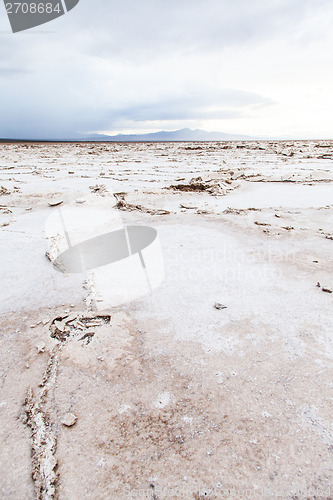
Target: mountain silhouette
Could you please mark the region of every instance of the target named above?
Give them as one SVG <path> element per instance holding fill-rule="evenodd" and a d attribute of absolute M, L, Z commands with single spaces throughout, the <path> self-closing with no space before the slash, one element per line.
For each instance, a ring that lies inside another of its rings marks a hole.
<path fill-rule="evenodd" d="M 113 136 L 98 134 L 93 134 L 88 136 L 82 137 L 82 140 L 100 141 L 121 142 L 159 142 L 168 141 L 172 142 L 193 141 L 217 141 L 240 140 L 247 140 L 256 139 L 256 138 L 244 135 L 230 134 L 219 132 L 209 132 L 198 129 L 194 130 L 187 128 L 173 131 L 161 131 L 153 133 L 143 134 L 131 134 L 127 135 L 121 134 Z"/>

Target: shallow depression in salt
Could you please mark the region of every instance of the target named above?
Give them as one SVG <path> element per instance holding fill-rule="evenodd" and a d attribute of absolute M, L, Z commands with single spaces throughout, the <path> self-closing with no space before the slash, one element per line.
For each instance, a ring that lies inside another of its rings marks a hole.
<path fill-rule="evenodd" d="M 252 208 L 286 207 L 289 208 L 316 207 L 325 206 L 333 203 L 333 190 L 331 184 L 308 185 L 277 182 L 261 183 L 255 183 L 251 182 L 244 185 L 224 197 L 219 203 L 219 208 L 224 209 L 229 208 L 237 208 L 241 209 Z"/>

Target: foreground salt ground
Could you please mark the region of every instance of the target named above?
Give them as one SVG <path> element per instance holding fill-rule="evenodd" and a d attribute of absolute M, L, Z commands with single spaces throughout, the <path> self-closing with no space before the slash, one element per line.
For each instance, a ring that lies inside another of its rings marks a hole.
<path fill-rule="evenodd" d="M 0 156 L 2 194 L 0 198 L 1 212 L 1 397 L 1 497 L 10 498 L 52 498 L 248 498 L 328 498 L 332 496 L 332 293 L 332 142 L 166 144 L 1 145 Z M 48 204 L 62 201 L 66 205 L 103 207 L 118 210 L 125 224 L 151 225 L 158 230 L 165 262 L 165 281 L 152 295 L 100 312 L 92 282 L 89 289 L 81 276 L 59 274 L 46 258 L 45 221 L 53 210 Z M 64 321 L 65 341 L 55 334 L 55 324 L 61 329 Z"/>

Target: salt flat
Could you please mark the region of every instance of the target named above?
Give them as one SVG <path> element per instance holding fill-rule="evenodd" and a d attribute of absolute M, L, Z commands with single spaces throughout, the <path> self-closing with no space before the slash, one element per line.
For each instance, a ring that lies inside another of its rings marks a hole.
<path fill-rule="evenodd" d="M 331 497 L 333 489 L 332 472 L 332 331 L 333 147 L 332 141 L 249 142 L 220 143 L 92 144 L 0 144 L 1 347 L 1 425 L 0 490 L 3 498 L 97 498 L 267 498 L 271 495 L 282 498 Z M 152 292 L 117 305 L 100 300 L 112 287 L 112 280 L 103 282 L 94 270 L 86 274 L 60 273 L 44 255 L 60 244 L 47 235 L 47 222 L 52 214 L 65 213 L 66 206 L 85 217 L 88 209 L 116 215 L 123 225 L 151 226 L 157 230 L 164 260 L 165 278 Z"/>

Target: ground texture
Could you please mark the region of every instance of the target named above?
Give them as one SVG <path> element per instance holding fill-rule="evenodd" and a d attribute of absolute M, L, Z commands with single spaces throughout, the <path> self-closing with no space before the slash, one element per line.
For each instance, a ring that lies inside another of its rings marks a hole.
<path fill-rule="evenodd" d="M 0 245 L 1 251 L 0 328 L 0 497 L 13 500 L 34 499 L 213 498 L 331 498 L 333 494 L 332 358 L 333 262 L 333 143 L 328 141 L 254 142 L 244 143 L 104 144 L 2 144 L 0 150 Z M 145 296 L 113 306 L 103 304 L 94 274 L 87 276 L 60 273 L 54 268 L 44 232 L 48 217 L 61 206 L 117 212 L 124 224 L 153 226 L 159 233 L 166 275 L 161 285 Z"/>

